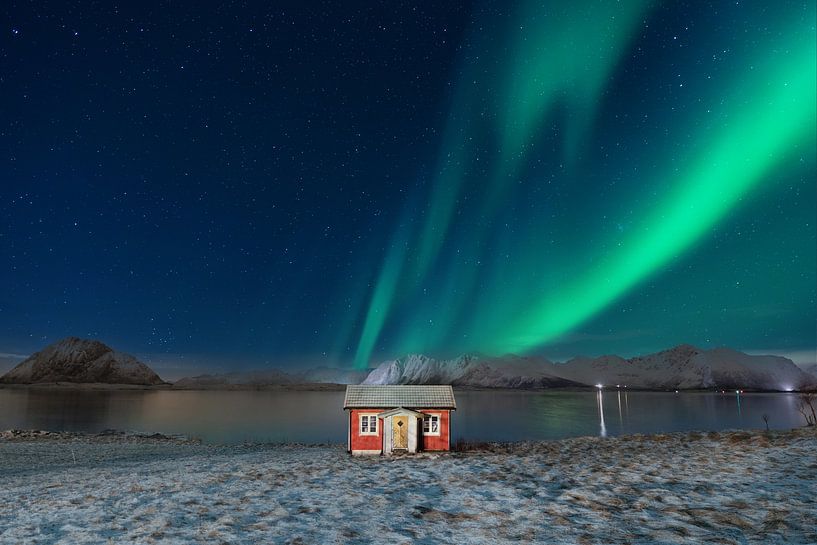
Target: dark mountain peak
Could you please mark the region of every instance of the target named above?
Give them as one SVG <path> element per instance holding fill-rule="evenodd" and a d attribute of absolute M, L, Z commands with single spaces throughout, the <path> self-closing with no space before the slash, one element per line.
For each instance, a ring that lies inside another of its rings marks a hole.
<path fill-rule="evenodd" d="M 63 382 L 80 383 L 93 383 L 155 385 L 164 383 L 159 376 L 146 365 L 130 355 L 116 351 L 100 341 L 70 336 L 53 343 L 26 359 L 0 378 L 0 382 L 24 384 Z"/>

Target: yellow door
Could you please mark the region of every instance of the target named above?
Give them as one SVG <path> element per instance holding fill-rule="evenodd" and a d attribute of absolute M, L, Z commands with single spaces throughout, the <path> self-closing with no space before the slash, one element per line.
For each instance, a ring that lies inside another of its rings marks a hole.
<path fill-rule="evenodd" d="M 393 416 L 393 449 L 408 449 L 408 416 Z"/>

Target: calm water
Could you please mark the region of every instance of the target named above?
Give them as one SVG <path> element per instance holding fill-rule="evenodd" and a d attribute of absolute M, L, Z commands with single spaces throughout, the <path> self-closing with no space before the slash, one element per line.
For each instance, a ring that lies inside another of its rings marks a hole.
<path fill-rule="evenodd" d="M 118 429 L 196 436 L 208 441 L 226 442 L 255 441 L 339 442 L 346 441 L 345 414 L 342 408 L 344 392 L 158 391 L 57 391 L 0 389 L 0 430 L 14 428 L 83 431 Z M 691 430 L 714 430 L 765 427 L 761 416 L 768 414 L 770 428 L 789 428 L 801 425 L 802 419 L 797 411 L 795 394 L 749 394 L 616 392 L 569 392 L 455 391 L 459 409 L 454 415 L 452 437 L 473 440 L 535 440 L 587 435 L 612 435 Z"/>

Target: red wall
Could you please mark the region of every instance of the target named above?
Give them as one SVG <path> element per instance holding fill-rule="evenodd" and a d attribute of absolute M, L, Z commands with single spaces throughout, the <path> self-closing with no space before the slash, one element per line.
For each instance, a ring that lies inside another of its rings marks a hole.
<path fill-rule="evenodd" d="M 349 425 L 351 426 L 351 450 L 382 450 L 382 444 L 383 423 L 382 419 L 378 419 L 378 435 L 360 435 L 360 431 L 359 414 L 364 413 L 377 414 L 383 411 L 382 409 L 353 409 L 349 411 L 350 415 Z"/>
<path fill-rule="evenodd" d="M 377 414 L 384 411 L 384 409 L 350 409 L 349 414 L 351 451 L 364 450 L 382 450 L 383 442 L 383 419 L 378 419 L 378 435 L 360 435 L 359 414 Z M 438 414 L 440 418 L 440 436 L 421 436 L 420 450 L 436 451 L 450 450 L 450 410 L 421 409 L 417 412 L 429 414 Z M 422 422 L 418 422 L 418 432 L 422 435 Z"/>
<path fill-rule="evenodd" d="M 440 436 L 422 436 L 422 450 L 450 450 L 450 410 L 444 410 L 422 409 L 417 412 L 428 414 L 439 414 L 440 418 Z M 420 428 L 420 432 L 422 435 L 422 428 Z M 418 424 L 422 426 L 422 422 Z"/>

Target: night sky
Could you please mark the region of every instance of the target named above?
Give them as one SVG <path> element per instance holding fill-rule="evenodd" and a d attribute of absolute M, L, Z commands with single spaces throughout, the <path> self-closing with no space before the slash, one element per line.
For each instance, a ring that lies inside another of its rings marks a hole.
<path fill-rule="evenodd" d="M 170 2 L 150 5 L 64 2 L 4 2 L 0 10 L 0 354 L 28 354 L 66 335 L 90 336 L 164 366 L 228 368 L 305 365 L 365 366 L 414 351 L 434 355 L 528 353 L 563 358 L 578 354 L 638 354 L 686 343 L 814 358 L 817 344 L 817 45 L 815 2 L 529 2 L 471 3 L 226 3 L 215 9 Z"/>

